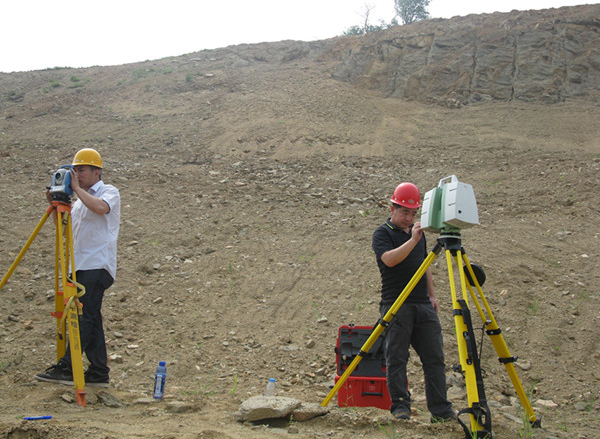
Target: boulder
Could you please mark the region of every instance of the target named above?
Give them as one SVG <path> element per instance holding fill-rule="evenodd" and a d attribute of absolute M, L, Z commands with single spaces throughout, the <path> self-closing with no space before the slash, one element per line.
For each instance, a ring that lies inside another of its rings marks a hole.
<path fill-rule="evenodd" d="M 254 422 L 268 419 L 288 417 L 295 409 L 301 406 L 302 402 L 293 398 L 278 396 L 256 396 L 244 401 L 236 414 L 236 418 L 241 422 Z"/>

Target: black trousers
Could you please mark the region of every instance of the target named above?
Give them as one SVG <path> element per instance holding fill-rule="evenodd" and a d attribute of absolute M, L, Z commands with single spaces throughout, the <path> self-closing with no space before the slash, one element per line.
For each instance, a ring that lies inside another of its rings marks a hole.
<path fill-rule="evenodd" d="M 427 405 L 430 412 L 435 416 L 447 416 L 452 413 L 452 404 L 447 400 L 445 367 L 442 332 L 440 321 L 431 304 L 411 303 L 404 303 L 393 318 L 385 334 L 386 352 L 387 383 L 392 403 L 390 411 L 410 411 L 411 401 L 407 378 L 407 363 L 409 359 L 409 348 L 412 344 L 421 361 L 424 374 Z M 385 315 L 392 305 L 382 305 L 380 309 L 381 317 Z"/>
<path fill-rule="evenodd" d="M 95 270 L 80 270 L 76 271 L 76 278 L 77 282 L 85 286 L 85 294 L 79 298 L 80 301 L 83 306 L 83 314 L 79 316 L 79 328 L 82 352 L 84 352 L 90 364 L 89 369 L 100 375 L 104 375 L 108 376 L 110 370 L 107 364 L 107 355 L 101 308 L 105 290 L 113 284 L 114 280 L 110 274 L 104 269 L 97 269 Z M 67 351 L 59 363 L 71 368 L 71 360 L 70 349 L 67 347 Z"/>

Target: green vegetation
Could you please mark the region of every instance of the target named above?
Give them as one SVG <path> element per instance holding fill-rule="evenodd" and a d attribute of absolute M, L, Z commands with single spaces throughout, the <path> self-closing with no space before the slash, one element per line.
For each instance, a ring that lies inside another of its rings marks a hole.
<path fill-rule="evenodd" d="M 135 69 L 132 74 L 135 80 L 136 79 L 145 78 L 148 74 L 148 73 L 153 71 L 153 69 Z"/>
<path fill-rule="evenodd" d="M 529 308 L 532 314 L 537 314 L 540 304 L 539 299 L 536 298 L 530 303 Z"/>
<path fill-rule="evenodd" d="M 587 412 L 593 412 L 595 408 L 596 400 L 596 398 L 594 394 L 591 394 L 591 396 L 586 402 L 584 410 Z"/>
<path fill-rule="evenodd" d="M 387 425 L 382 425 L 378 420 L 377 425 L 379 429 L 386 437 L 391 438 L 398 438 L 400 437 L 398 432 L 394 431 L 393 425 L 391 421 L 387 421 Z"/>
<path fill-rule="evenodd" d="M 346 35 L 360 35 L 373 32 L 379 31 L 390 28 L 390 27 L 398 25 L 397 21 L 393 20 L 388 24 L 381 20 L 378 25 L 374 25 L 367 23 L 361 26 L 357 25 L 354 25 L 347 29 L 343 34 Z"/>
<path fill-rule="evenodd" d="M 164 69 L 146 68 L 141 68 L 135 69 L 132 73 L 133 78 L 133 82 L 134 82 L 140 79 L 146 78 L 150 76 L 154 76 L 162 74 L 169 74 L 173 72 L 173 69 L 170 67 Z M 189 80 L 186 75 L 186 81 L 191 81 L 191 74 Z M 126 81 L 123 80 L 118 83 L 119 85 Z M 146 91 L 150 90 L 148 87 Z"/>
<path fill-rule="evenodd" d="M 43 69 L 44 71 L 59 70 L 71 69 L 71 67 L 65 66 L 56 66 L 54 67 Z"/>
<path fill-rule="evenodd" d="M 523 422 L 523 426 L 519 430 L 520 437 L 525 438 L 532 438 L 534 434 L 534 429 L 530 422 L 526 412 L 522 407 L 521 410 L 521 418 Z M 526 392 L 527 399 L 531 401 L 537 380 L 534 380 L 534 382 Z"/>
<path fill-rule="evenodd" d="M 401 18 L 402 22 L 406 24 L 412 23 L 416 21 L 428 19 L 429 15 L 427 8 L 429 6 L 430 0 L 395 0 L 395 9 L 397 16 Z"/>
<path fill-rule="evenodd" d="M 395 15 L 388 24 L 382 20 L 376 25 L 369 23 L 371 11 L 376 7 L 365 4 L 365 8 L 362 16 L 363 20 L 363 24 L 352 26 L 345 31 L 343 35 L 359 35 L 384 30 L 399 24 L 398 19 L 399 17 L 403 25 L 430 18 L 427 9 L 431 0 L 394 0 Z"/>
<path fill-rule="evenodd" d="M 189 391 L 181 390 L 181 393 L 185 395 L 196 394 L 204 395 L 205 396 L 209 396 L 213 395 L 217 393 L 215 389 L 213 387 L 215 383 L 214 379 L 207 382 L 207 383 L 203 385 L 199 382 L 198 383 L 198 390 L 193 390 Z"/>
<path fill-rule="evenodd" d="M 21 101 L 24 97 L 25 93 L 21 91 L 22 92 L 18 92 L 13 90 L 14 91 L 10 91 L 7 95 L 7 98 L 11 101 L 16 102 Z"/>
<path fill-rule="evenodd" d="M 318 321 L 322 317 L 318 309 L 317 303 L 313 301 L 312 307 L 315 312 L 316 318 Z"/>
<path fill-rule="evenodd" d="M 70 79 L 71 83 L 68 88 L 77 88 L 85 86 L 89 81 L 89 79 L 81 79 L 75 75 L 72 75 Z"/>
<path fill-rule="evenodd" d="M 230 394 L 233 395 L 235 394 L 235 391 L 237 387 L 238 381 L 238 377 L 236 373 L 234 376 L 234 383 L 233 387 L 230 391 Z"/>

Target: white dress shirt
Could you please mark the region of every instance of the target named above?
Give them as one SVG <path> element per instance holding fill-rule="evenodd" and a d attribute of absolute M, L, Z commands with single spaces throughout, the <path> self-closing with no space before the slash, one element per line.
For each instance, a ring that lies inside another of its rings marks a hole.
<path fill-rule="evenodd" d="M 89 210 L 78 198 L 73 204 L 71 211 L 74 248 L 75 266 L 76 270 L 106 269 L 112 277 L 116 279 L 117 259 L 117 241 L 120 223 L 120 195 L 118 189 L 112 185 L 104 184 L 101 179 L 89 189 L 88 193 L 105 201 L 110 206 L 110 211 L 102 216 Z"/>

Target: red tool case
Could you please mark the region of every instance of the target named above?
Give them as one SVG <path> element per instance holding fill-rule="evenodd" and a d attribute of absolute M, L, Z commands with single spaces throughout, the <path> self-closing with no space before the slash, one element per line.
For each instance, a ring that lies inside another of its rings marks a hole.
<path fill-rule="evenodd" d="M 385 347 L 383 338 L 380 336 L 358 364 L 355 369 L 340 388 L 337 395 L 338 406 L 343 407 L 347 406 L 376 407 L 387 410 L 391 405 L 391 401 L 387 387 L 385 364 Z M 356 356 L 373 331 L 373 327 L 365 326 L 344 325 L 339 328 L 337 343 L 335 348 L 337 369 L 336 383 Z"/>

